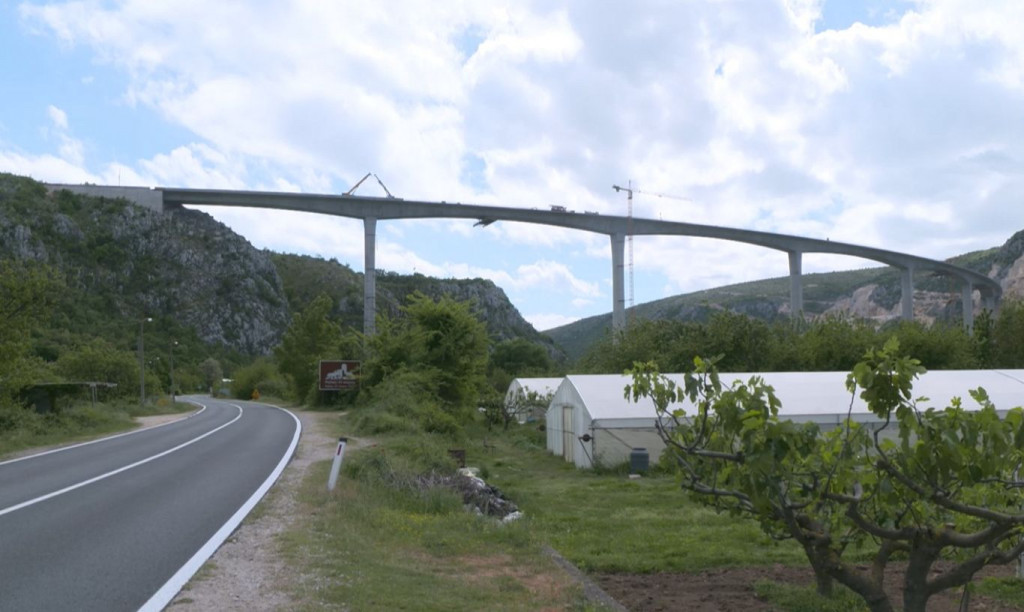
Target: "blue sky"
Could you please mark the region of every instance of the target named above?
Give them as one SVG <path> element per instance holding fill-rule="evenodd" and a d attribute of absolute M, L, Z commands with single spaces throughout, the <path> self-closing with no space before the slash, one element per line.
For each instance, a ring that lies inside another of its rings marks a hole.
<path fill-rule="evenodd" d="M 49 181 L 342 193 L 368 172 L 376 173 L 396 197 L 543 208 L 552 205 L 624 215 L 627 200 L 610 186 L 634 181 L 636 215 L 844 240 L 939 258 L 1000 244 L 1024 225 L 1024 2 L 954 0 L 728 0 L 701 2 L 523 1 L 259 2 L 131 1 L 0 2 L 0 169 Z M 610 254 L 607 237 L 534 226 L 430 220 L 378 224 L 378 268 L 446 277 L 486 277 L 500 285 L 526 318 L 542 329 L 610 310 Z M 641 237 L 634 244 L 635 302 L 787 273 L 786 254 L 711 240 Z M 358 221 L 264 211 L 207 209 L 259 247 L 331 257 L 362 270 L 362 228 Z M 867 266 L 854 258 L 805 256 L 806 273 Z M 384 194 L 368 180 L 358 193 Z"/>

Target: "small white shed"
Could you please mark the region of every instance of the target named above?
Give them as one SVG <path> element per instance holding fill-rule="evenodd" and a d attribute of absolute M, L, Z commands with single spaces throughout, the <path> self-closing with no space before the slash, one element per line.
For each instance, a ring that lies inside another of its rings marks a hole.
<path fill-rule="evenodd" d="M 536 394 L 541 397 L 546 397 L 553 394 L 563 379 L 559 378 L 550 377 L 548 378 L 516 378 L 510 384 L 505 396 L 504 402 L 507 410 L 512 407 L 518 398 L 525 397 L 531 392 Z M 520 423 L 524 423 L 528 420 L 529 414 L 517 414 L 517 418 Z"/>
<path fill-rule="evenodd" d="M 598 465 L 615 465 L 628 461 L 632 448 L 647 448 L 652 463 L 658 460 L 665 446 L 656 429 L 657 414 L 651 399 L 641 398 L 637 404 L 625 399 L 624 389 L 632 381 L 626 375 L 571 375 L 563 379 L 556 391 L 546 414 L 547 449 L 582 468 Z M 773 388 L 781 403 L 780 416 L 796 422 L 816 422 L 824 431 L 840 425 L 848 414 L 856 421 L 864 423 L 879 423 L 861 399 L 848 392 L 845 387 L 847 372 L 775 372 L 769 373 L 720 373 L 724 385 L 737 380 L 747 381 L 753 376 L 760 376 Z M 929 398 L 920 407 L 945 408 L 952 397 L 960 397 L 966 410 L 978 407 L 969 394 L 969 390 L 984 387 L 996 408 L 1002 412 L 1024 404 L 1024 370 L 930 371 L 915 381 L 913 396 Z M 682 375 L 668 374 L 669 378 L 681 385 Z M 693 414 L 693 407 L 683 404 L 688 414 Z"/>

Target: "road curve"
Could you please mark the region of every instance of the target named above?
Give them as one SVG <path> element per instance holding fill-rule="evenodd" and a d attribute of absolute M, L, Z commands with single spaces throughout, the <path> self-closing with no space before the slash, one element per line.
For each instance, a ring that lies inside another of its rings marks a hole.
<path fill-rule="evenodd" d="M 185 398 L 203 408 L 185 420 L 0 464 L 0 610 L 160 610 L 229 535 L 275 481 L 293 453 L 301 430 L 298 419 L 288 411 L 264 404 L 195 397 Z"/>

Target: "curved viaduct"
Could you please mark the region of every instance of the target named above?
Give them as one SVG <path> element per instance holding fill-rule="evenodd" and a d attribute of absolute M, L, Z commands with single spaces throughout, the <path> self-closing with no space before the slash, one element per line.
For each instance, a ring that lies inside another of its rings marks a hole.
<path fill-rule="evenodd" d="M 624 273 L 624 243 L 627 235 L 675 235 L 735 241 L 786 252 L 789 260 L 791 313 L 803 311 L 802 279 L 802 256 L 806 253 L 822 253 L 846 255 L 876 261 L 902 270 L 901 307 L 903 319 L 913 319 L 913 273 L 918 270 L 927 270 L 953 277 L 961 282 L 964 323 L 970 330 L 973 324 L 973 291 L 979 290 L 984 307 L 994 310 L 1001 296 L 1001 288 L 998 282 L 978 272 L 945 262 L 893 251 L 839 242 L 764 232 L 698 224 L 566 211 L 513 208 L 455 203 L 418 201 L 387 197 L 169 188 L 112 187 L 85 185 L 50 185 L 54 188 L 103 197 L 123 197 L 146 207 L 162 211 L 192 205 L 262 208 L 316 213 L 362 219 L 364 226 L 364 332 L 374 334 L 375 300 L 375 230 L 377 220 L 428 218 L 451 218 L 476 219 L 481 226 L 502 220 L 562 227 L 608 235 L 611 241 L 613 292 L 613 328 L 621 329 L 625 322 Z"/>

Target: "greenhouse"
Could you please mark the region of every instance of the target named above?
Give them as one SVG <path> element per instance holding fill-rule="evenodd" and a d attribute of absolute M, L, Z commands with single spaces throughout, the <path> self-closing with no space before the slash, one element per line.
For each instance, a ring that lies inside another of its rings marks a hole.
<path fill-rule="evenodd" d="M 531 410 L 532 406 L 524 405 L 524 399 L 528 399 L 531 393 L 536 394 L 540 400 L 551 397 L 563 379 L 557 378 L 516 378 L 510 384 L 504 399 L 506 410 L 513 412 L 521 424 L 536 418 L 542 418 L 545 409 L 542 407 Z M 545 407 L 548 401 L 544 401 Z"/>
<path fill-rule="evenodd" d="M 626 399 L 624 391 L 631 380 L 627 375 L 570 375 L 561 380 L 546 413 L 547 450 L 582 468 L 598 465 L 611 466 L 627 462 L 632 449 L 646 448 L 652 463 L 657 461 L 665 447 L 656 428 L 657 416 L 653 402 L 645 397 L 634 403 Z M 848 414 L 857 422 L 880 424 L 861 399 L 846 391 L 847 372 L 777 372 L 773 373 L 720 373 L 723 385 L 738 380 L 746 382 L 753 376 L 759 376 L 772 386 L 781 403 L 780 416 L 796 422 L 816 422 L 824 431 L 840 425 Z M 970 397 L 969 390 L 982 387 L 1001 414 L 1011 408 L 1024 405 L 1024 370 L 929 371 L 915 381 L 913 397 L 929 399 L 919 402 L 919 408 L 945 408 L 952 398 L 961 397 L 965 409 L 978 409 L 978 404 Z M 680 385 L 683 375 L 669 373 L 669 378 Z M 689 414 L 693 414 L 693 407 L 687 403 L 679 405 Z"/>

